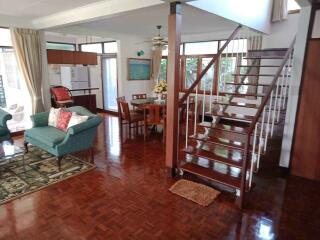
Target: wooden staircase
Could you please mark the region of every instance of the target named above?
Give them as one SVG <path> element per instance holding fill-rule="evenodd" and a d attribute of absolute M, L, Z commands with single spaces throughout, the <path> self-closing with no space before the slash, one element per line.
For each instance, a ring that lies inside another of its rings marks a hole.
<path fill-rule="evenodd" d="M 206 110 L 198 109 L 200 117 L 193 122 L 196 126 L 187 123 L 186 132 L 186 143 L 183 151 L 186 157 L 178 162 L 181 176 L 186 172 L 212 181 L 218 185 L 233 189 L 238 197 L 237 205 L 241 208 L 243 204 L 245 191 L 250 191 L 252 184 L 253 172 L 258 172 L 260 157 L 266 150 L 268 138 L 272 137 L 274 124 L 276 124 L 280 111 L 285 112 L 289 82 L 292 59 L 293 43 L 289 48 L 256 50 L 250 51 L 242 58 L 251 60 L 249 65 L 239 64 L 237 73 L 232 74 L 234 81 L 223 83 L 229 90 L 221 90 L 216 97 L 203 96 L 201 101 L 206 102 Z M 250 73 L 252 68 L 259 68 L 259 74 Z M 260 78 L 257 82 L 251 83 L 249 77 Z M 254 91 L 250 92 L 248 88 L 254 86 Z M 251 64 L 254 60 L 259 60 L 257 64 Z M 215 99 L 208 103 L 208 99 Z M 248 98 L 254 99 L 248 102 Z M 201 79 L 197 83 L 201 84 Z"/>

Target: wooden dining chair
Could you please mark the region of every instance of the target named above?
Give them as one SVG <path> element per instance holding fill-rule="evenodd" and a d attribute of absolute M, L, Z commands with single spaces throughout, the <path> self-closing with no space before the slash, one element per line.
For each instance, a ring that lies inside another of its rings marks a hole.
<path fill-rule="evenodd" d="M 129 129 L 129 136 L 131 139 L 131 130 L 132 128 L 136 128 L 136 133 L 138 132 L 138 128 L 143 126 L 144 116 L 145 115 L 132 111 L 130 111 L 128 102 L 126 102 L 125 97 L 119 97 L 118 99 L 117 97 L 118 113 L 120 129 L 120 135 L 122 138 L 123 132 L 123 125 L 128 125 Z M 142 124 L 139 125 L 140 121 Z"/>
<path fill-rule="evenodd" d="M 154 126 L 161 125 L 163 128 L 163 142 L 165 142 L 166 121 L 165 107 L 162 106 L 164 105 L 154 104 L 149 104 L 145 106 L 144 113 L 144 129 L 145 127 L 144 134 L 144 140 L 148 139 L 147 138 L 148 132 L 148 126 Z"/>
<path fill-rule="evenodd" d="M 147 94 L 143 93 L 141 94 L 132 94 L 132 100 L 141 99 L 147 99 Z M 133 110 L 139 113 L 143 114 L 143 110 L 138 108 L 134 106 L 133 105 Z"/>
<path fill-rule="evenodd" d="M 143 93 L 144 94 L 132 94 L 132 98 L 133 100 L 138 99 L 146 99 L 147 98 L 147 94 Z"/>

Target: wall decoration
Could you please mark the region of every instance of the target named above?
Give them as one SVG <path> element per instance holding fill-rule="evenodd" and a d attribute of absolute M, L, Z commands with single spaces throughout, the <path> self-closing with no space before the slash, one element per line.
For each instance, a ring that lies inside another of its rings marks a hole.
<path fill-rule="evenodd" d="M 150 80 L 151 76 L 151 59 L 144 59 L 132 58 L 128 58 L 128 80 Z"/>
<path fill-rule="evenodd" d="M 139 50 L 137 53 L 137 57 L 138 55 L 139 57 L 144 55 L 144 51 L 143 50 Z"/>

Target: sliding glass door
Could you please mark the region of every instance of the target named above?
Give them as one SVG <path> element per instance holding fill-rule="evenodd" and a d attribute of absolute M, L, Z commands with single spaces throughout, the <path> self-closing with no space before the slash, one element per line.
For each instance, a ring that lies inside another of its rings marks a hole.
<path fill-rule="evenodd" d="M 111 56 L 106 56 L 102 57 L 102 70 L 103 84 L 103 88 L 104 110 L 113 111 L 117 111 L 117 104 L 116 99 L 118 94 L 117 93 L 118 89 L 117 88 L 117 60 L 116 55 L 109 55 Z"/>

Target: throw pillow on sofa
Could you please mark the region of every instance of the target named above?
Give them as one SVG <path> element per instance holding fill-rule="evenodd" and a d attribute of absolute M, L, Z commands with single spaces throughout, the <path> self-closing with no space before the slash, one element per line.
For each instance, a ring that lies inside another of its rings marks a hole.
<path fill-rule="evenodd" d="M 62 108 L 51 108 L 50 111 L 48 121 L 48 125 L 50 126 L 57 127 L 57 124 L 61 109 Z"/>
<path fill-rule="evenodd" d="M 67 131 L 68 125 L 72 115 L 72 112 L 68 112 L 63 110 L 64 109 L 61 109 L 58 120 L 57 125 L 56 127 L 61 130 L 63 131 Z"/>
<path fill-rule="evenodd" d="M 89 116 L 83 116 L 78 114 L 74 112 L 73 111 L 71 118 L 69 122 L 68 127 L 69 128 L 75 125 L 79 124 L 88 120 Z"/>

